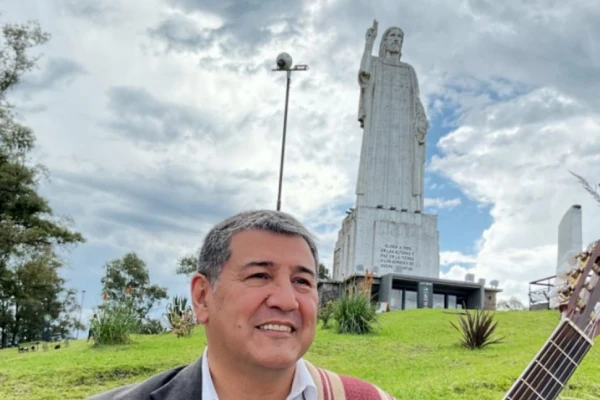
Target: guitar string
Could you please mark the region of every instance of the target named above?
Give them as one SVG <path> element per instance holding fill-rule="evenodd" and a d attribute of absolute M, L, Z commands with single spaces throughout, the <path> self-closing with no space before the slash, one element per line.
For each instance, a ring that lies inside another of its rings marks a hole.
<path fill-rule="evenodd" d="M 552 395 L 559 385 L 563 382 L 558 373 L 559 384 L 547 371 L 559 371 L 567 358 L 563 357 L 561 364 L 554 370 L 556 364 L 548 366 L 542 363 L 542 358 L 549 360 L 555 359 L 560 350 L 564 348 L 565 353 L 570 357 L 575 357 L 576 361 L 580 354 L 579 350 L 587 351 L 582 345 L 588 342 L 584 338 L 577 334 L 568 323 L 563 323 L 563 327 L 557 331 L 555 344 L 553 346 L 549 341 L 547 346 L 547 351 L 542 353 L 536 360 L 539 360 L 529 373 L 522 378 L 525 384 L 521 384 L 515 393 L 520 400 L 522 395 L 528 395 L 523 400 L 537 399 L 538 395 L 544 397 L 546 396 L 546 390 L 550 388 L 549 395 Z M 571 349 L 567 349 L 565 345 L 574 334 L 578 336 Z M 542 379 L 540 383 L 543 384 L 540 391 L 540 386 L 534 383 L 541 377 Z M 542 374 L 545 375 L 547 379 L 545 385 Z M 572 350 L 576 350 L 574 354 L 569 354 Z M 527 381 L 531 381 L 531 385 L 527 385 Z M 548 388 L 550 382 L 552 386 Z"/>
<path fill-rule="evenodd" d="M 544 371 L 542 367 L 541 358 L 547 358 L 551 359 L 554 358 L 557 352 L 556 348 L 549 341 L 547 344 L 547 351 L 543 352 L 534 362 L 534 366 L 528 375 L 523 377 L 524 382 L 521 386 L 522 391 L 515 394 L 523 395 L 527 395 L 527 398 L 522 398 L 525 400 L 536 399 L 536 392 L 540 389 L 535 386 L 535 381 L 540 378 L 540 374 Z M 557 331 L 556 338 L 556 342 L 562 341 L 565 334 L 565 329 L 566 325 L 563 321 L 563 326 Z M 531 385 L 527 386 L 527 381 L 531 381 Z M 545 367 L 550 370 L 551 370 L 551 367 Z M 539 360 L 539 364 L 535 362 Z M 516 397 L 520 399 L 522 397 Z"/>
<path fill-rule="evenodd" d="M 573 373 L 574 369 L 570 373 L 564 374 L 561 372 L 566 362 L 568 367 L 572 359 L 576 364 L 575 369 L 579 363 L 578 358 L 585 353 L 586 349 L 583 345 L 587 343 L 586 339 L 582 336 L 567 322 L 564 325 L 566 328 L 562 336 L 553 347 L 554 351 L 549 355 L 548 360 L 556 359 L 556 355 L 562 356 L 552 365 L 546 366 L 548 371 L 553 371 L 558 381 L 548 375 L 546 381 L 539 393 L 545 395 L 548 390 L 550 395 L 559 394 L 555 391 L 565 384 L 568 378 Z M 574 343 L 568 343 L 574 336 L 575 338 Z M 583 354 L 579 352 L 583 348 Z M 540 371 L 544 370 L 540 368 Z"/>
<path fill-rule="evenodd" d="M 539 393 L 540 395 L 545 394 L 548 388 L 551 395 L 555 390 L 559 389 L 573 373 L 587 352 L 591 347 L 585 338 L 581 335 L 567 323 L 565 323 L 565 327 L 569 327 L 571 332 L 567 329 L 562 340 L 554 346 L 554 351 L 548 359 L 553 359 L 560 350 L 564 348 L 564 352 L 567 354 L 566 358 L 563 354 L 562 360 L 555 370 L 557 373 L 556 378 L 560 380 L 560 382 L 558 382 L 551 376 L 547 376 L 546 382 Z M 560 375 L 564 362 L 571 363 L 570 358 L 572 358 L 576 364 L 574 369 L 564 377 L 564 383 Z M 590 335 L 594 332 L 595 325 L 591 320 L 582 333 L 593 339 L 594 335 Z M 541 365 L 537 365 L 539 372 L 535 375 L 536 380 L 542 372 L 549 375 L 548 371 L 552 371 L 555 366 L 547 367 L 545 372 Z M 564 345 L 569 339 L 569 337 L 574 335 L 578 336 L 577 337 L 570 350 Z M 586 333 L 591 330 L 590 334 Z M 579 353 L 581 349 L 583 353 Z M 542 364 L 540 359 L 540 364 Z"/>
<path fill-rule="evenodd" d="M 569 336 L 577 335 L 574 345 L 570 350 L 576 350 L 575 354 L 571 354 L 567 351 L 566 353 L 577 361 L 577 366 L 585 354 L 591 347 L 585 338 L 580 335 L 567 323 L 563 323 L 566 329 L 557 331 L 556 337 L 557 341 L 556 346 L 552 346 L 548 342 L 548 349 L 553 349 L 540 355 L 540 359 L 550 353 L 549 359 L 555 358 L 556 354 L 561 351 L 557 349 L 563 347 L 565 342 L 569 340 Z M 545 391 L 551 381 L 553 386 L 550 389 L 549 395 L 557 394 L 561 391 L 555 393 L 554 391 L 560 384 L 553 378 L 547 381 L 541 391 L 534 386 L 529 387 L 521 383 L 511 398 L 518 399 L 527 400 L 531 399 L 531 396 L 537 396 L 534 390 L 541 395 L 546 396 Z M 590 322 L 583 332 L 589 337 L 594 337 L 598 329 L 600 329 L 600 325 Z M 540 365 L 536 365 L 538 369 L 535 378 L 538 378 L 541 371 L 543 371 Z M 522 378 L 526 380 L 531 377 L 535 370 L 533 370 L 528 374 Z M 554 366 L 546 367 L 550 372 Z M 525 399 L 521 395 L 530 395 Z M 587 343 L 587 348 L 581 345 Z M 583 348 L 583 354 L 579 353 Z M 562 363 L 557 370 L 559 372 Z M 567 378 L 575 371 L 573 370 Z M 561 381 L 563 385 L 566 382 Z M 567 359 L 564 357 L 563 362 Z M 568 328 L 572 328 L 570 332 Z M 537 400 L 536 397 L 532 400 Z"/>
<path fill-rule="evenodd" d="M 573 357 L 574 360 L 577 364 L 573 370 L 566 378 L 568 378 L 572 375 L 579 364 L 583 358 L 585 356 L 586 352 L 590 350 L 591 346 L 588 342 L 585 337 L 579 335 L 577 331 L 573 329 L 573 333 L 578 336 L 571 350 L 575 350 Z M 595 321 L 590 321 L 583 330 L 583 334 L 590 338 L 595 337 L 595 331 L 597 328 Z M 552 379 L 547 381 L 542 390 L 543 393 L 549 383 L 552 382 L 550 389 L 552 391 L 556 390 L 560 384 Z M 565 356 L 560 364 L 557 369 L 559 372 L 565 361 L 566 362 L 570 362 Z M 568 354 L 570 352 L 564 351 Z M 557 353 L 560 350 L 556 350 Z M 565 382 L 560 383 L 566 383 L 566 379 Z M 582 350 L 582 353 L 579 351 Z"/>
<path fill-rule="evenodd" d="M 556 360 L 558 355 L 558 361 L 544 367 L 549 371 L 554 371 L 553 376 L 555 373 L 556 380 L 550 375 L 546 373 L 545 384 L 543 377 L 540 382 L 541 390 L 538 386 L 539 393 L 544 397 L 548 395 L 558 395 L 557 389 L 566 382 L 565 376 L 561 373 L 564 362 L 571 363 L 570 359 L 577 359 L 581 345 L 579 342 L 585 343 L 585 339 L 578 335 L 577 333 L 567 321 L 563 324 L 565 328 L 555 342 L 551 347 L 553 350 L 546 359 L 550 361 Z M 571 349 L 568 342 L 575 338 L 574 343 L 571 343 Z M 546 372 L 540 367 L 540 372 Z M 576 350 L 574 355 L 572 350 Z"/>
<path fill-rule="evenodd" d="M 564 351 L 567 356 L 563 358 L 556 370 L 558 376 L 557 377 L 560 381 L 560 370 L 566 360 L 570 363 L 572 362 L 567 358 L 573 356 L 576 363 L 575 368 L 564 377 L 569 379 L 591 346 L 584 337 L 579 334 L 568 322 L 563 322 L 564 330 L 561 327 L 557 332 L 557 343 L 553 346 L 549 343 L 552 352 L 548 359 L 553 359 L 557 353 L 561 350 L 565 342 L 567 342 L 574 334 L 577 337 L 570 350 L 565 347 Z M 540 392 L 538 388 L 532 389 L 536 386 L 532 380 L 532 386 L 520 385 L 521 387 L 525 389 L 525 394 L 530 391 L 531 396 L 537 396 L 536 391 L 541 397 L 545 397 L 545 391 L 551 382 L 550 393 L 551 396 L 557 385 L 560 386 L 567 382 L 558 382 L 552 376 L 548 376 L 545 383 Z M 544 352 L 539 357 L 540 360 L 539 364 L 534 361 L 534 369 L 527 375 L 523 376 L 523 380 L 527 380 L 530 376 L 534 374 L 535 368 L 537 368 L 534 378 L 538 379 L 541 372 L 545 372 L 547 376 L 549 372 L 557 365 L 545 367 L 547 371 L 544 370 L 541 360 L 544 355 L 549 352 Z M 584 330 L 584 336 L 589 328 L 591 330 L 593 335 L 587 335 L 592 338 L 595 336 L 594 332 L 598 327 L 594 321 L 590 321 Z M 582 357 L 579 359 L 581 349 L 583 349 Z M 575 354 L 569 354 L 571 350 L 575 350 Z M 519 390 L 514 394 L 519 394 L 520 390 Z M 529 395 L 526 400 L 530 399 Z M 588 347 L 582 345 L 584 344 Z"/>
<path fill-rule="evenodd" d="M 544 370 L 540 365 L 536 363 L 536 360 L 540 360 L 541 365 L 541 359 L 549 355 L 547 358 L 552 358 L 555 356 L 556 350 L 551 344 L 549 340 L 546 344 L 547 350 L 539 355 L 535 360 L 532 368 L 529 374 L 523 376 L 520 386 L 514 395 L 515 395 L 517 399 L 527 400 L 531 399 L 531 396 L 536 396 L 533 388 L 535 387 L 534 382 L 540 377 L 540 372 Z M 561 320 L 562 327 L 557 331 L 555 336 L 557 341 L 561 340 L 564 333 L 565 322 Z M 528 386 L 527 381 L 531 381 L 532 385 Z M 521 396 L 528 396 L 526 398 Z"/>
<path fill-rule="evenodd" d="M 527 395 L 527 398 L 523 398 L 523 400 L 529 400 L 533 398 L 530 396 L 537 396 L 536 393 L 539 389 L 535 384 L 536 380 L 539 379 L 541 374 L 543 373 L 548 377 L 550 377 L 544 369 L 545 367 L 548 371 L 552 371 L 553 366 L 544 365 L 542 359 L 553 360 L 559 352 L 558 347 L 559 349 L 568 334 L 566 327 L 569 325 L 565 321 L 561 321 L 562 326 L 556 333 L 556 341 L 553 346 L 550 340 L 546 343 L 547 350 L 534 359 L 534 364 L 529 374 L 523 376 L 523 381 L 515 394 L 519 400 L 521 395 Z M 543 393 L 545 388 L 543 388 L 539 393 Z M 528 386 L 528 381 L 532 383 Z"/>
<path fill-rule="evenodd" d="M 515 387 L 514 392 L 510 397 L 514 399 L 517 399 L 528 400 L 530 395 L 535 393 L 527 386 L 527 382 L 533 373 L 536 371 L 535 368 L 539 368 L 539 365 L 532 364 L 532 370 L 527 374 L 520 378 L 521 382 L 518 382 L 518 385 Z M 557 334 L 560 334 L 560 327 L 558 332 L 557 330 Z M 543 351 L 540 357 L 544 355 Z M 524 396 L 528 396 L 527 399 L 524 398 Z M 545 345 L 549 346 L 549 342 Z M 546 347 L 549 349 L 551 347 Z M 534 362 L 535 364 L 535 359 Z"/>
<path fill-rule="evenodd" d="M 568 343 L 569 341 L 576 333 L 569 324 L 565 321 L 565 329 L 561 337 L 552 347 L 554 351 L 549 356 L 547 360 L 551 361 L 556 359 L 557 361 L 547 366 L 548 371 L 555 371 L 553 373 L 558 381 L 550 376 L 547 376 L 546 382 L 541 389 L 541 393 L 547 394 L 545 393 L 549 388 L 550 395 L 555 394 L 553 393 L 563 383 L 564 378 L 561 374 L 561 372 L 564 362 L 572 362 L 568 359 L 573 355 L 569 354 Z M 577 348 L 580 337 L 575 337 L 575 346 Z M 560 357 L 557 359 L 557 355 Z"/>
<path fill-rule="evenodd" d="M 539 366 L 538 372 L 535 376 L 536 381 L 540 376 L 540 372 L 545 374 L 545 384 L 543 375 L 540 384 L 542 385 L 533 386 L 538 394 L 543 397 L 557 395 L 560 393 L 561 388 L 571 375 L 579 363 L 580 356 L 585 356 L 586 347 L 581 344 L 587 344 L 586 339 L 580 335 L 567 323 L 564 324 L 565 329 L 559 333 L 555 346 L 551 346 L 554 350 L 545 354 L 547 360 L 553 360 L 559 352 L 564 351 L 562 360 L 556 368 L 557 364 L 546 366 L 546 370 Z M 561 370 L 564 363 L 571 364 L 569 358 L 573 359 L 576 364 L 574 369 L 569 373 L 562 375 Z M 576 338 L 569 348 L 568 343 L 574 336 Z M 532 391 L 531 395 L 536 396 L 535 392 Z M 582 348 L 584 353 L 579 353 Z M 543 365 L 540 359 L 540 364 Z"/>
<path fill-rule="evenodd" d="M 578 335 L 578 338 L 575 342 L 573 349 L 576 350 L 573 356 L 574 361 L 578 364 L 574 367 L 576 368 L 579 365 L 586 353 L 590 349 L 590 345 L 584 336 Z M 594 328 L 594 323 L 590 321 L 584 330 L 583 333 L 589 337 L 593 337 L 592 332 L 593 334 Z M 551 381 L 548 381 L 545 387 L 548 385 L 548 382 L 553 382 L 550 388 L 551 391 L 558 389 L 559 383 Z M 565 361 L 566 361 L 566 357 L 558 367 L 559 371 Z M 567 379 L 574 373 L 575 369 L 566 377 Z M 576 335 L 578 334 L 574 329 L 573 331 Z M 580 354 L 580 349 L 582 351 Z M 566 383 L 566 379 L 564 383 L 562 384 Z"/>
<path fill-rule="evenodd" d="M 580 362 L 584 358 L 586 353 L 592 347 L 585 337 L 580 335 L 568 322 L 564 324 L 572 331 L 570 335 L 567 329 L 562 342 L 568 341 L 568 337 L 574 335 L 578 336 L 570 350 L 574 350 L 573 359 L 576 364 L 572 371 L 564 376 L 564 382 L 558 382 L 554 379 L 547 379 L 545 384 L 540 393 L 540 395 L 543 393 L 551 382 L 550 391 L 551 396 L 556 389 L 558 389 L 557 395 L 561 391 L 560 386 L 565 384 L 570 377 L 575 371 Z M 598 327 L 595 321 L 591 320 L 583 330 L 583 334 L 591 338 L 595 338 L 595 331 Z M 557 378 L 560 379 L 560 370 L 565 362 L 572 362 L 566 357 L 564 357 L 556 369 L 557 373 Z M 563 346 L 557 344 L 554 354 L 558 353 Z M 565 347 L 565 352 L 570 358 L 569 350 Z M 552 372 L 552 366 L 547 370 Z M 591 333 L 587 333 L 588 329 Z M 580 354 L 580 349 L 583 352 Z"/>

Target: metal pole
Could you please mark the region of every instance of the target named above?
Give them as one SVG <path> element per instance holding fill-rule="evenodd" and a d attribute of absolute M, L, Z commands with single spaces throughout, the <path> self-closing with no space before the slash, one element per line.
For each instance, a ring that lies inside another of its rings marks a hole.
<path fill-rule="evenodd" d="M 285 105 L 284 118 L 283 133 L 281 155 L 280 167 L 279 180 L 278 194 L 277 203 L 277 211 L 281 211 L 281 200 L 282 184 L 283 170 L 285 149 L 286 135 L 287 119 L 288 109 L 289 93 L 291 77 L 291 71 L 287 70 L 287 79 L 286 92 Z"/>
<path fill-rule="evenodd" d="M 77 332 L 77 340 L 79 337 L 79 335 L 81 323 L 82 314 L 84 298 L 85 290 L 82 290 L 82 295 L 80 308 L 79 323 L 79 324 Z"/>

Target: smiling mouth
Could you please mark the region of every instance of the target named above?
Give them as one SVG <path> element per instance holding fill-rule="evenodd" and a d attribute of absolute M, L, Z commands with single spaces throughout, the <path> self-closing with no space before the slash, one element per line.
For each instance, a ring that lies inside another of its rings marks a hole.
<path fill-rule="evenodd" d="M 271 331 L 278 332 L 291 333 L 295 332 L 295 329 L 291 327 L 286 325 L 272 324 L 264 324 L 266 325 L 261 325 L 256 327 L 257 329 L 265 331 Z"/>

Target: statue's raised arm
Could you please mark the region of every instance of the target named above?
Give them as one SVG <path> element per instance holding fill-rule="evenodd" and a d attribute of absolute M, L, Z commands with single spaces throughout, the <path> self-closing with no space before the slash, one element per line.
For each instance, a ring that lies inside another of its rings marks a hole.
<path fill-rule="evenodd" d="M 360 126 L 363 127 L 366 116 L 365 111 L 365 90 L 371 79 L 371 61 L 374 42 L 377 36 L 378 21 L 374 20 L 372 26 L 367 29 L 365 37 L 365 46 L 358 76 L 359 85 L 361 89 L 360 99 L 359 103 L 358 120 L 360 122 Z"/>
<path fill-rule="evenodd" d="M 371 69 L 371 62 L 372 52 L 375 40 L 377 36 L 378 23 L 375 19 L 372 26 L 367 29 L 365 37 L 365 46 L 361 63 L 359 74 L 359 81 L 362 87 L 363 81 L 367 82 L 370 77 Z"/>

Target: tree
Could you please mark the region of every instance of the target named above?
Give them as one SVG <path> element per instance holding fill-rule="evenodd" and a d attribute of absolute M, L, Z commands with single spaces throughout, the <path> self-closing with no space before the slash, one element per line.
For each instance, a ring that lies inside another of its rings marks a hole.
<path fill-rule="evenodd" d="M 84 242 L 82 234 L 72 230 L 68 220 L 55 218 L 47 201 L 37 193 L 39 181 L 47 172 L 44 167 L 31 165 L 28 156 L 34 146 L 35 136 L 31 130 L 15 121 L 13 109 L 7 98 L 8 94 L 37 63 L 37 58 L 29 56 L 30 50 L 47 42 L 50 36 L 43 32 L 37 23 L 32 22 L 25 24 L 7 24 L 3 26 L 0 41 L 0 347 L 6 347 L 10 339 L 13 344 L 19 338 L 33 336 L 32 330 L 37 329 L 40 309 L 52 309 L 64 282 L 59 279 L 51 280 L 50 286 L 46 285 L 39 279 L 58 276 L 56 272 L 59 266 L 53 253 L 56 246 L 65 246 Z M 29 291 L 28 286 L 41 285 L 46 289 L 39 292 Z M 29 331 L 20 332 L 25 325 Z M 47 289 L 53 285 L 53 291 Z"/>
<path fill-rule="evenodd" d="M 318 269 L 318 276 L 319 280 L 326 280 L 330 279 L 329 275 L 329 271 L 322 262 L 321 264 L 320 262 Z"/>
<path fill-rule="evenodd" d="M 145 262 L 134 253 L 128 253 L 121 258 L 110 261 L 105 264 L 106 274 L 102 279 L 103 291 L 106 300 L 120 303 L 121 302 L 130 301 L 132 309 L 140 324 L 144 321 L 156 302 L 168 298 L 166 288 L 150 284 L 149 273 L 147 268 Z"/>
<path fill-rule="evenodd" d="M 196 272 L 197 268 L 197 257 L 193 255 L 189 255 L 180 259 L 176 270 L 176 274 L 186 275 L 190 275 Z"/>
<path fill-rule="evenodd" d="M 81 306 L 76 299 L 77 292 L 73 289 L 63 290 L 62 298 L 60 305 L 60 311 L 58 315 L 54 320 L 51 326 L 51 336 L 57 340 L 61 340 L 68 339 L 71 335 L 72 332 L 85 329 L 85 325 L 79 321 L 79 314 L 81 310 Z"/>
<path fill-rule="evenodd" d="M 497 306 L 496 305 L 497 310 L 506 311 L 521 311 L 525 310 L 525 307 L 521 301 L 515 297 L 512 297 L 508 300 L 502 300 L 498 301 Z"/>

